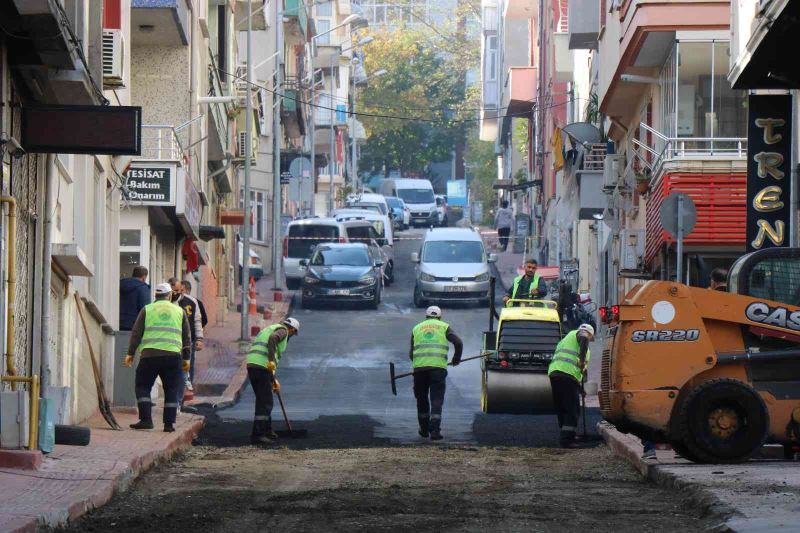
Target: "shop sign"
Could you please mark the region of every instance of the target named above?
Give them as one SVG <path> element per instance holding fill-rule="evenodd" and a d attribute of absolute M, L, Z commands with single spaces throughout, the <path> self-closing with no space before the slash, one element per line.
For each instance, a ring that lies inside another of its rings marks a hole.
<path fill-rule="evenodd" d="M 122 192 L 124 200 L 131 204 L 145 206 L 174 206 L 176 201 L 175 196 L 176 165 L 134 163 L 124 174 L 126 185 Z"/>
<path fill-rule="evenodd" d="M 199 194 L 189 174 L 180 168 L 181 179 L 183 186 L 183 194 L 179 195 L 176 205 L 175 213 L 187 237 L 195 240 L 199 239 L 199 228 L 202 215 L 202 202 Z"/>
<path fill-rule="evenodd" d="M 789 246 L 790 211 L 792 203 L 790 195 L 792 130 L 791 125 L 792 107 L 790 95 L 749 95 L 747 182 L 747 250 L 753 251 L 765 248 Z"/>

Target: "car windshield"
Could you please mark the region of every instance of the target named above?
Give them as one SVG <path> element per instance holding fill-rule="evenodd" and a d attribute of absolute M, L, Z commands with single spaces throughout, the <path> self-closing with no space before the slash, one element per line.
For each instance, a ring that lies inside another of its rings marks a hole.
<path fill-rule="evenodd" d="M 428 263 L 479 263 L 483 262 L 483 247 L 481 242 L 477 241 L 430 241 L 424 245 L 422 261 Z"/>
<path fill-rule="evenodd" d="M 404 202 L 416 204 L 427 203 L 434 203 L 434 195 L 432 189 L 398 189 L 397 194 Z"/>
<path fill-rule="evenodd" d="M 400 200 L 396 198 L 386 198 L 386 201 L 389 207 L 394 208 L 402 208 L 402 204 Z"/>
<path fill-rule="evenodd" d="M 336 265 L 345 266 L 370 266 L 370 258 L 366 249 L 359 247 L 344 247 L 342 248 L 323 248 L 316 251 L 311 260 L 311 264 L 315 266 L 332 266 Z"/>
<path fill-rule="evenodd" d="M 287 255 L 291 258 L 308 258 L 316 245 L 325 242 L 337 241 L 340 235 L 338 226 L 329 225 L 305 224 L 290 226 L 289 231 L 287 247 Z"/>

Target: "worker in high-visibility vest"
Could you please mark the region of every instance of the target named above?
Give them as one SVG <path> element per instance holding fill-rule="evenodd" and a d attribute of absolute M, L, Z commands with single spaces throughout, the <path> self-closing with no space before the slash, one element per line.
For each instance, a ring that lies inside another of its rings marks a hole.
<path fill-rule="evenodd" d="M 445 392 L 448 359 L 449 343 L 453 344 L 455 351 L 452 361 L 452 366 L 457 366 L 462 358 L 463 344 L 461 340 L 452 330 L 448 324 L 441 320 L 442 312 L 438 306 L 430 306 L 426 311 L 426 319 L 415 326 L 412 331 L 410 355 L 412 362 L 414 383 L 413 388 L 417 402 L 419 429 L 420 436 L 426 438 L 430 435 L 431 440 L 441 440 L 441 418 Z"/>
<path fill-rule="evenodd" d="M 588 324 L 582 324 L 575 330 L 568 333 L 558 344 L 548 369 L 555 409 L 557 414 L 560 431 L 560 445 L 564 448 L 576 447 L 575 440 L 576 430 L 580 413 L 580 396 L 584 393 L 582 384 L 587 371 L 590 355 L 589 344 L 594 338 L 594 328 Z"/>
<path fill-rule="evenodd" d="M 255 409 L 251 440 L 253 444 L 264 445 L 273 443 L 278 436 L 272 429 L 271 416 L 273 405 L 273 391 L 280 393 L 280 384 L 275 377 L 277 367 L 283 353 L 287 347 L 289 338 L 298 334 L 300 325 L 297 319 L 289 317 L 280 323 L 274 324 L 262 330 L 252 342 L 246 360 L 249 381 L 255 393 Z"/>
<path fill-rule="evenodd" d="M 546 283 L 537 272 L 538 262 L 533 259 L 528 259 L 525 264 L 525 274 L 516 277 L 504 296 L 503 299 L 504 304 L 507 304 L 509 300 L 516 299 L 527 299 L 544 298 L 547 293 Z"/>
<path fill-rule="evenodd" d="M 170 302 L 172 290 L 168 283 L 160 283 L 155 290 L 155 301 L 141 310 L 134 324 L 124 365 L 128 367 L 132 366 L 134 355 L 140 350 L 140 360 L 136 369 L 135 386 L 139 416 L 139 422 L 129 425 L 133 429 L 153 429 L 151 391 L 157 377 L 161 378 L 165 396 L 163 414 L 164 432 L 173 432 L 179 405 L 179 396 L 183 383 L 183 373 L 189 369 L 191 348 L 191 331 L 189 322 L 182 308 Z"/>

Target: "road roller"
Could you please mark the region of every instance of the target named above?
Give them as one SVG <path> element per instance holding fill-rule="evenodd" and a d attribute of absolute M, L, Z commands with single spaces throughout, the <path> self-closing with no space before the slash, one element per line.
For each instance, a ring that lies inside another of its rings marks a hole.
<path fill-rule="evenodd" d="M 482 388 L 481 403 L 483 412 L 494 414 L 550 414 L 555 413 L 547 370 L 558 343 L 562 337 L 561 325 L 556 302 L 548 300 L 510 300 L 500 313 L 497 330 L 493 331 L 493 321 L 497 311 L 491 308 L 489 330 L 484 333 L 484 351 L 489 354 L 482 363 Z"/>
<path fill-rule="evenodd" d="M 800 249 L 775 248 L 754 252 L 738 259 L 729 272 L 727 292 L 698 288 L 671 281 L 648 281 L 629 290 L 622 303 L 600 311 L 608 327 L 602 359 L 599 401 L 603 417 L 621 430 L 651 441 L 669 443 L 683 458 L 702 463 L 732 463 L 744 461 L 757 453 L 765 442 L 783 445 L 787 459 L 800 452 Z"/>

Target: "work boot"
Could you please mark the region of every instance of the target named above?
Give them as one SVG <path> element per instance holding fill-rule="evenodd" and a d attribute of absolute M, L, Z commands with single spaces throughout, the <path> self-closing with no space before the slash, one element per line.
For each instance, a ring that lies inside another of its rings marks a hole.
<path fill-rule="evenodd" d="M 441 415 L 432 415 L 430 422 L 430 436 L 431 440 L 435 441 L 440 440 L 443 438 L 440 431 L 441 423 Z"/>
<path fill-rule="evenodd" d="M 436 441 L 444 439 L 441 433 L 438 429 L 435 430 L 431 430 L 430 433 L 430 438 L 432 441 Z"/>
<path fill-rule="evenodd" d="M 560 444 L 561 448 L 569 449 L 572 448 L 579 448 L 580 446 L 575 440 L 575 431 L 563 431 L 563 429 L 560 433 Z"/>
<path fill-rule="evenodd" d="M 257 445 L 266 445 L 273 444 L 275 439 L 277 439 L 277 435 L 272 430 L 267 420 L 254 420 L 251 437 L 251 443 Z"/>
<path fill-rule="evenodd" d="M 151 419 L 147 420 L 141 420 L 134 424 L 130 424 L 130 428 L 133 429 L 138 430 L 153 429 L 154 427 L 153 423 Z"/>
<path fill-rule="evenodd" d="M 426 438 L 429 436 L 429 419 L 428 415 L 418 415 L 419 428 L 420 428 L 418 433 L 421 437 Z"/>
<path fill-rule="evenodd" d="M 171 433 L 169 432 L 174 432 L 175 430 L 174 424 L 170 423 L 166 423 L 165 422 L 163 431 L 166 432 Z"/>
<path fill-rule="evenodd" d="M 251 443 L 254 445 L 260 445 L 265 446 L 274 444 L 274 439 L 270 439 L 267 435 L 258 435 L 260 436 L 253 435 L 251 438 Z"/>
<path fill-rule="evenodd" d="M 269 439 L 274 441 L 278 439 L 278 435 L 272 429 L 268 424 L 267 426 L 265 436 Z"/>

